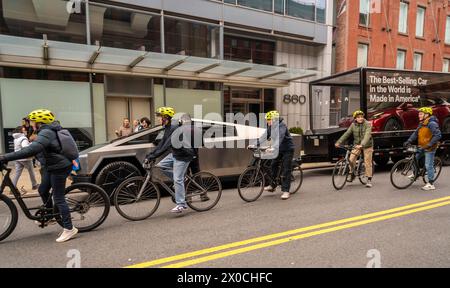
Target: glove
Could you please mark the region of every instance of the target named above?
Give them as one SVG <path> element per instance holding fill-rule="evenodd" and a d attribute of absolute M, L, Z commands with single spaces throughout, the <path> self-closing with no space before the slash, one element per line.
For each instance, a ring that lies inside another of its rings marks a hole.
<path fill-rule="evenodd" d="M 0 166 L 6 165 L 8 162 L 5 157 L 4 155 L 0 155 Z"/>

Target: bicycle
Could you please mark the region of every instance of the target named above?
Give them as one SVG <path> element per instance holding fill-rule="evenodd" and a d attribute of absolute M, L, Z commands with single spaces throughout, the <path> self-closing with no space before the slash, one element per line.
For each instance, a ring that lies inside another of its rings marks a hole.
<path fill-rule="evenodd" d="M 255 147 L 248 149 L 253 151 L 253 158 L 252 163 L 240 176 L 238 182 L 238 192 L 241 199 L 247 202 L 252 202 L 257 200 L 262 194 L 266 183 L 274 183 L 278 185 L 282 182 L 281 175 L 282 169 L 280 167 L 275 178 L 272 178 L 270 161 L 264 161 L 261 156 L 271 148 L 269 147 Z M 301 158 L 296 158 L 292 160 L 292 167 L 290 193 L 295 194 L 301 187 L 303 180 L 303 172 L 300 166 L 301 164 Z"/>
<path fill-rule="evenodd" d="M 390 174 L 390 179 L 393 186 L 398 189 L 405 189 L 409 187 L 420 177 L 422 177 L 424 183 L 427 183 L 427 174 L 426 169 L 419 164 L 419 160 L 416 155 L 420 148 L 414 145 L 411 145 L 406 148 L 406 153 L 412 154 L 406 158 L 399 161 L 392 167 Z M 440 157 L 434 157 L 434 167 L 435 173 L 434 182 L 438 179 L 442 169 L 442 161 Z"/>
<path fill-rule="evenodd" d="M 346 154 L 344 158 L 340 160 L 335 164 L 332 175 L 332 184 L 336 190 L 341 190 L 349 180 L 348 178 L 350 173 L 350 157 L 353 153 L 355 146 L 351 145 L 342 145 L 338 147 L 345 150 L 346 150 Z M 354 175 L 358 178 L 362 185 L 367 185 L 368 179 L 365 174 L 365 168 L 363 156 L 363 153 L 360 153 L 358 156 L 355 167 Z"/>
<path fill-rule="evenodd" d="M 171 196 L 174 203 L 175 193 L 166 183 L 158 179 L 153 181 L 153 175 L 154 161 L 144 164 L 145 171 L 147 171 L 145 176 L 137 176 L 127 179 L 119 185 L 114 195 L 114 202 L 116 209 L 121 216 L 131 221 L 138 221 L 146 219 L 153 215 L 159 207 L 161 195 L 158 185 L 164 188 Z M 203 171 L 193 174 L 189 168 L 185 178 L 186 200 L 187 205 L 192 209 L 198 212 L 208 211 L 214 207 L 220 199 L 222 192 L 222 186 L 218 177 L 209 172 Z"/>
<path fill-rule="evenodd" d="M 106 219 L 109 213 L 110 207 L 109 198 L 106 192 L 98 186 L 90 183 L 77 183 L 66 188 L 65 193 L 66 200 L 69 206 L 73 224 L 77 228 L 79 232 L 85 232 L 90 231 L 100 226 Z M 0 241 L 4 240 L 13 232 L 17 225 L 18 221 L 18 211 L 16 206 L 12 200 L 4 194 L 5 188 L 8 187 L 16 200 L 19 206 L 27 218 L 40 223 L 39 227 L 43 228 L 46 227 L 50 220 L 55 219 L 58 224 L 62 227 L 63 223 L 57 207 L 47 208 L 45 204 L 37 207 L 28 207 L 24 201 L 19 190 L 14 186 L 10 177 L 11 169 L 6 167 L 6 165 L 1 165 L 0 169 L 3 179 L 0 189 Z M 49 198 L 52 199 L 52 191 Z M 33 216 L 33 211 L 36 211 Z"/>

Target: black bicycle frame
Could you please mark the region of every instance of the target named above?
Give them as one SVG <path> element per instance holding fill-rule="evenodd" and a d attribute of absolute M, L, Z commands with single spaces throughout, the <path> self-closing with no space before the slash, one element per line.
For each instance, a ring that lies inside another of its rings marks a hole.
<path fill-rule="evenodd" d="M 28 219 L 33 220 L 39 221 L 43 219 L 41 216 L 35 216 L 31 214 L 31 211 L 40 209 L 40 207 L 32 208 L 28 208 L 21 195 L 17 188 L 14 186 L 10 177 L 11 169 L 7 168 L 0 167 L 1 171 L 6 170 L 6 174 L 4 175 L 4 179 L 1 185 L 0 195 L 1 194 L 3 194 L 4 188 L 9 187 L 12 193 L 23 212 Z"/>
<path fill-rule="evenodd" d="M 146 180 L 145 178 L 144 184 L 141 189 L 144 189 L 147 184 L 149 181 L 160 185 L 173 197 L 175 197 L 175 192 L 168 186 L 164 182 L 159 180 L 155 181 L 153 181 L 153 174 L 152 172 L 154 168 L 153 164 L 147 171 Z M 185 176 L 187 179 L 191 181 L 199 188 L 204 192 L 204 188 L 199 185 L 194 181 L 193 180 L 192 176 L 193 176 L 191 172 L 187 172 Z"/>

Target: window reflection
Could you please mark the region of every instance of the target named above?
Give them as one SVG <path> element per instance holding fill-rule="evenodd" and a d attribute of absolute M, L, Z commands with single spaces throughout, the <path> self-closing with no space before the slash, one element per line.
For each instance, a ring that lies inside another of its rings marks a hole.
<path fill-rule="evenodd" d="M 140 50 L 143 45 L 146 51 L 161 52 L 160 19 L 162 18 L 158 15 L 147 14 L 116 8 L 108 8 L 91 4 L 90 6 L 91 30 L 91 40 L 93 44 L 99 41 L 102 46 L 136 50 Z"/>
<path fill-rule="evenodd" d="M 72 13 L 68 13 L 66 6 L 68 1 L 56 0 L 35 1 L 29 0 L 2 0 L 0 3 L 0 34 L 42 39 L 45 33 L 48 40 L 60 41 L 78 43 L 86 43 L 86 22 L 85 5 L 83 4 Z"/>

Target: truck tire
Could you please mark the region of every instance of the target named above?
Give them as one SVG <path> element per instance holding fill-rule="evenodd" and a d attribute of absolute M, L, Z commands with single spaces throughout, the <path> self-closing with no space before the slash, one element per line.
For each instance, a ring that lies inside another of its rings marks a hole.
<path fill-rule="evenodd" d="M 386 123 L 383 130 L 386 131 L 396 131 L 403 130 L 402 124 L 396 119 L 394 118 L 390 118 Z"/>
<path fill-rule="evenodd" d="M 137 167 L 129 162 L 123 161 L 116 161 L 109 164 L 103 167 L 97 176 L 95 182 L 95 184 L 103 188 L 110 197 L 111 197 L 116 188 L 126 179 L 136 176 L 141 176 L 141 173 Z"/>
<path fill-rule="evenodd" d="M 442 126 L 442 133 L 450 133 L 450 117 L 449 117 L 445 119 Z"/>
<path fill-rule="evenodd" d="M 378 167 L 382 168 L 386 167 L 387 163 L 388 163 L 390 158 L 389 156 L 384 156 L 385 155 L 381 156 L 375 156 L 374 155 L 373 160 Z"/>

